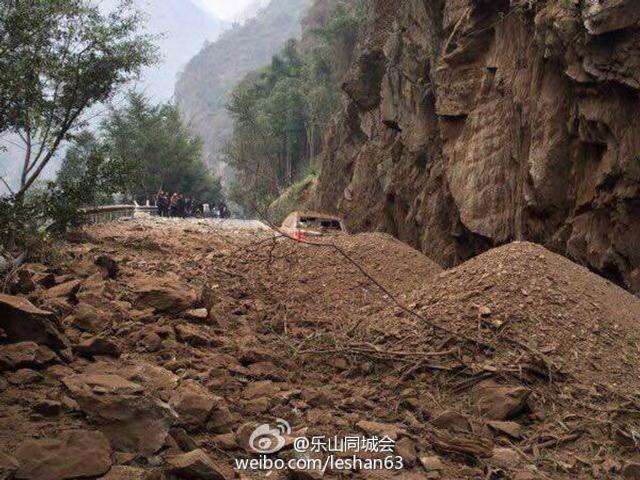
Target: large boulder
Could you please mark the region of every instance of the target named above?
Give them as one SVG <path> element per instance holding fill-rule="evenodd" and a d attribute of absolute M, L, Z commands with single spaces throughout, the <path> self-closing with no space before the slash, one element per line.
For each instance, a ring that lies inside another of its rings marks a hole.
<path fill-rule="evenodd" d="M 85 302 L 81 302 L 76 307 L 73 313 L 64 322 L 82 331 L 91 332 L 96 332 L 107 326 L 111 323 L 113 315 Z"/>
<path fill-rule="evenodd" d="M 151 395 L 158 398 L 168 398 L 167 393 L 173 391 L 178 385 L 179 377 L 172 372 L 160 366 L 141 361 L 137 361 L 130 363 L 113 363 L 106 361 L 97 361 L 86 366 L 83 372 L 84 374 L 111 375 L 122 377 L 136 385 L 147 395 Z M 66 376 L 71 375 L 68 372 Z"/>
<path fill-rule="evenodd" d="M 174 393 L 169 402 L 179 416 L 179 424 L 189 429 L 194 429 L 203 426 L 206 422 L 213 407 L 217 404 L 219 399 L 213 395 L 205 388 L 193 381 L 183 381 Z"/>
<path fill-rule="evenodd" d="M 60 480 L 99 476 L 107 472 L 111 466 L 111 449 L 108 441 L 102 433 L 94 431 L 77 430 L 63 432 L 58 438 L 34 439 L 26 440 L 19 445 L 15 453 L 19 466 L 14 478 L 25 480 Z"/>
<path fill-rule="evenodd" d="M 144 387 L 117 375 L 93 373 L 68 376 L 62 380 L 73 398 L 92 423 L 104 433 L 115 450 L 126 452 L 149 454 L 157 451 L 163 446 L 170 428 L 176 419 L 176 414 L 167 404 L 144 393 Z"/>
<path fill-rule="evenodd" d="M 179 313 L 192 308 L 197 300 L 195 293 L 174 281 L 162 281 L 162 279 L 147 279 L 138 281 L 135 290 L 137 297 L 137 305 L 144 307 L 151 307 L 158 312 Z"/>
<path fill-rule="evenodd" d="M 35 369 L 42 369 L 60 361 L 59 357 L 51 350 L 48 347 L 31 342 L 21 342 L 13 344 L 5 345 L 0 346 L 0 371 L 5 370 L 16 370 L 24 368 Z"/>
<path fill-rule="evenodd" d="M 0 294 L 0 327 L 4 332 L 8 341 L 13 343 L 26 341 L 48 346 L 55 350 L 59 351 L 68 349 L 70 345 L 66 337 L 62 334 L 54 320 L 53 313 L 39 309 L 25 298 Z"/>

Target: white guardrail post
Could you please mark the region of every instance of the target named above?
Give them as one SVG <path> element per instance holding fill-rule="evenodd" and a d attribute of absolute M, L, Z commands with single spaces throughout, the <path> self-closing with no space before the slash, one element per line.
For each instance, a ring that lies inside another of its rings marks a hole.
<path fill-rule="evenodd" d="M 86 223 L 91 224 L 106 223 L 123 218 L 130 218 L 134 217 L 136 213 L 145 213 L 149 215 L 157 215 L 157 207 L 153 206 L 121 205 L 111 205 L 109 206 L 105 206 L 86 208 L 81 209 L 81 212 L 85 218 Z"/>

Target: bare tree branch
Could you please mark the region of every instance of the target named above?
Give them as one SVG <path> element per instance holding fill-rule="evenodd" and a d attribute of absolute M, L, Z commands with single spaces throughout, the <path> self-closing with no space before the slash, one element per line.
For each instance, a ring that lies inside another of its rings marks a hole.
<path fill-rule="evenodd" d="M 21 136 L 25 142 L 26 146 L 24 160 L 21 178 L 21 186 L 23 186 L 26 182 L 28 172 L 30 165 L 31 160 L 32 144 L 32 140 L 31 129 L 29 124 L 28 115 L 27 117 L 26 139 Z"/>
<path fill-rule="evenodd" d="M 7 189 L 11 195 L 15 195 L 15 193 L 6 180 L 3 176 L 0 176 L 0 180 L 4 185 Z"/>

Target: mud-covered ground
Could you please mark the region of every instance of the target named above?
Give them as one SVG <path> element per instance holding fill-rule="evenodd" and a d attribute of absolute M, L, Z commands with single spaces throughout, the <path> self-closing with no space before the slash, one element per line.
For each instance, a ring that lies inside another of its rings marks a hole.
<path fill-rule="evenodd" d="M 323 240 L 323 245 L 303 244 L 279 237 L 259 223 L 141 218 L 88 228 L 61 246 L 62 265 L 28 264 L 6 281 L 7 292 L 0 300 L 0 478 L 38 479 L 105 478 L 109 479 L 362 478 L 458 479 L 463 478 L 640 478 L 640 368 L 638 340 L 640 300 L 582 268 L 535 245 L 520 242 L 496 249 L 445 273 L 424 255 L 385 235 L 367 234 Z M 304 443 L 294 443 L 296 437 L 310 440 L 306 457 L 370 460 L 341 470 L 335 462 L 323 473 L 315 469 L 239 469 L 238 460 L 260 458 L 252 433 L 262 425 L 283 426 L 289 424 L 281 450 L 267 455 L 270 460 L 304 458 Z M 371 460 L 402 456 L 402 468 L 381 468 Z M 328 439 L 359 438 L 358 442 L 326 452 Z"/>

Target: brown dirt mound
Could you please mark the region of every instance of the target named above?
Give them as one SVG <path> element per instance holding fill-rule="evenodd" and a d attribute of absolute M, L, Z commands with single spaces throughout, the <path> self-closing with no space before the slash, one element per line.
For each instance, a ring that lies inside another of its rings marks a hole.
<path fill-rule="evenodd" d="M 399 293 L 403 293 L 418 288 L 431 278 L 442 272 L 442 268 L 422 253 L 389 235 L 384 233 L 362 233 L 357 235 L 339 236 L 328 240 L 361 266 L 371 275 L 386 288 Z M 321 269 L 321 262 L 328 257 L 333 259 L 332 264 L 336 266 L 348 266 L 349 261 L 332 249 L 327 247 L 322 257 L 313 256 L 319 259 L 317 266 Z"/>
<path fill-rule="evenodd" d="M 479 256 L 456 268 L 446 271 L 434 278 L 413 297 L 421 314 L 472 336 L 476 335 L 490 341 L 511 337 L 517 338 L 545 356 L 566 371 L 585 381 L 606 381 L 630 394 L 640 392 L 640 364 L 636 347 L 640 342 L 640 300 L 610 282 L 580 266 L 535 244 L 527 243 L 512 243 Z"/>

